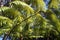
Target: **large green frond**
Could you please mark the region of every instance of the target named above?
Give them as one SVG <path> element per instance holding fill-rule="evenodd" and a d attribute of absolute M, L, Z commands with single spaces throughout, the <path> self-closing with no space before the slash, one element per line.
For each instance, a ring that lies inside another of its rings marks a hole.
<path fill-rule="evenodd" d="M 48 10 L 47 13 L 47 17 L 50 21 L 52 24 L 53 25 L 54 25 L 56 29 L 57 27 L 57 29 L 60 33 L 60 22 L 56 15 L 55 14 L 52 10 Z"/>
<path fill-rule="evenodd" d="M 9 4 L 14 8 L 18 10 L 24 15 L 27 17 L 28 17 L 34 13 L 34 11 L 30 6 L 23 2 L 19 1 L 14 1 Z"/>
<path fill-rule="evenodd" d="M 42 11 L 46 11 L 45 7 L 46 9 L 46 5 L 44 1 L 45 0 L 31 0 L 31 3 L 33 7 L 36 11 L 40 11 L 38 10 Z"/>
<path fill-rule="evenodd" d="M 49 8 L 53 8 L 58 9 L 59 7 L 59 0 L 50 0 L 49 7 Z"/>
<path fill-rule="evenodd" d="M 0 8 L 1 12 L 0 10 L 2 16 L 9 17 L 7 18 L 13 19 L 18 16 L 22 15 L 21 14 L 20 12 L 12 8 L 8 7 L 2 7 Z"/>

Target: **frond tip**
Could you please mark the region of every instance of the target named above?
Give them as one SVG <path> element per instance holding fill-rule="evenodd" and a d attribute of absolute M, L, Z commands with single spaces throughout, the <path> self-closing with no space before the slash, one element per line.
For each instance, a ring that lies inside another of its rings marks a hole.
<path fill-rule="evenodd" d="M 18 10 L 23 14 L 28 17 L 34 13 L 34 10 L 31 8 L 33 7 L 31 7 L 25 3 L 20 1 L 14 1 L 9 4 L 13 7 L 11 8 L 14 8 Z"/>
<path fill-rule="evenodd" d="M 14 19 L 16 17 L 21 15 L 21 13 L 13 8 L 7 7 L 2 7 L 0 8 L 1 12 L 0 10 L 2 16 L 9 17 L 7 18 Z"/>

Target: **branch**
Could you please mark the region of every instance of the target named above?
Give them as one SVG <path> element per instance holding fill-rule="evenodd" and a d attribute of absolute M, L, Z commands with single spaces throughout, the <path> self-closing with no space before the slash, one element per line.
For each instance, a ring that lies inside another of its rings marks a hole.
<path fill-rule="evenodd" d="M 17 25 L 14 26 L 13 27 L 9 32 L 7 35 L 6 33 L 3 39 L 4 40 L 6 40 L 8 36 L 9 36 L 12 31 L 13 29 L 14 31 L 14 27 L 15 29 Z M 35 16 L 37 14 L 39 14 L 37 13 L 41 10 L 38 11 L 34 13 L 36 14 L 30 16 L 22 21 L 20 24 L 17 24 L 19 25 L 23 22 L 27 20 L 33 16 Z"/>

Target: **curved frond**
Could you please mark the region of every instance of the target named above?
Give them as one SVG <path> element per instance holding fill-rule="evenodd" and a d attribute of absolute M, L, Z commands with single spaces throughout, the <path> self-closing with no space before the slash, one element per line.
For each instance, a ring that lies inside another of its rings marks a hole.
<path fill-rule="evenodd" d="M 53 26 L 54 24 L 55 28 L 57 28 L 57 29 L 60 33 L 60 21 L 59 20 L 52 10 L 48 10 L 47 13 L 47 17 L 51 22 Z"/>
<path fill-rule="evenodd" d="M 28 17 L 34 13 L 34 11 L 30 6 L 23 2 L 19 1 L 14 1 L 9 4 L 14 8 L 18 10 L 24 15 L 26 16 L 24 17 Z"/>
<path fill-rule="evenodd" d="M 53 8 L 58 9 L 59 7 L 59 0 L 50 0 L 49 7 L 49 8 Z"/>
<path fill-rule="evenodd" d="M 33 7 L 36 11 L 40 11 L 38 10 L 42 11 L 46 11 L 45 7 L 46 9 L 46 5 L 44 1 L 45 0 L 31 0 L 31 3 Z"/>
<path fill-rule="evenodd" d="M 13 26 L 13 21 L 6 17 L 0 16 L 0 35 L 8 32 Z"/>
<path fill-rule="evenodd" d="M 12 8 L 8 7 L 2 7 L 0 8 L 1 12 L 0 10 L 2 16 L 9 17 L 7 18 L 13 19 L 18 16 L 22 15 L 21 14 L 20 12 Z"/>

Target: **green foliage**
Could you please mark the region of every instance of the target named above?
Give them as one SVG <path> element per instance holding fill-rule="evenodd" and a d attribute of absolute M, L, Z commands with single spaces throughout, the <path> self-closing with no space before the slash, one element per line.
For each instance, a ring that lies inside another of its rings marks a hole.
<path fill-rule="evenodd" d="M 49 6 L 50 8 L 54 8 L 58 9 L 59 1 L 60 0 L 50 0 L 51 2 Z"/>
<path fill-rule="evenodd" d="M 13 26 L 13 21 L 6 17 L 0 16 L 0 35 L 8 32 Z"/>
<path fill-rule="evenodd" d="M 13 1 L 15 2 L 11 2 L 10 4 L 12 7 L 13 8 L 14 8 L 21 12 L 24 16 L 24 17 L 28 17 L 32 15 L 33 15 L 34 11 L 30 6 L 23 2 L 19 1 Z"/>
<path fill-rule="evenodd" d="M 11 19 L 13 19 L 18 16 L 21 15 L 20 12 L 12 8 L 8 7 L 2 7 L 0 8 L 1 12 L 1 15 L 7 17 Z"/>
<path fill-rule="evenodd" d="M 14 38 L 17 38 L 24 37 L 22 38 L 27 37 L 32 38 L 36 38 L 43 37 L 41 38 L 49 37 L 53 35 L 57 37 L 57 40 L 59 36 L 60 38 L 59 34 L 60 36 L 60 20 L 57 18 L 59 18 L 58 15 L 60 15 L 60 13 L 58 9 L 59 8 L 59 6 L 58 8 L 59 2 L 56 0 L 50 0 L 49 5 L 47 6 L 49 6 L 47 10 L 45 9 L 46 7 L 46 5 L 44 1 L 42 0 L 30 0 L 32 1 L 29 0 L 29 1 L 31 5 L 31 6 L 24 2 L 17 0 L 13 0 L 13 2 L 10 2 L 9 6 L 10 5 L 9 7 L 5 7 L 5 6 L 0 8 L 0 35 L 8 33 L 7 35 L 13 37 L 13 39 L 11 40 L 17 40 Z M 54 13 L 54 10 L 53 12 L 51 8 L 57 9 L 57 11 L 56 9 Z M 44 15 L 45 17 L 42 16 Z M 43 15 L 41 15 L 42 13 Z M 25 1 L 26 0 L 24 0 L 24 1 Z M 50 34 L 51 34 L 51 35 L 50 36 Z"/>
<path fill-rule="evenodd" d="M 47 17 L 55 27 L 55 29 L 56 27 L 59 32 L 60 30 L 60 22 L 56 15 L 55 16 L 54 12 L 51 11 L 53 10 L 48 10 L 47 13 Z"/>
<path fill-rule="evenodd" d="M 32 5 L 36 11 L 46 11 L 45 6 L 46 8 L 46 5 L 44 1 L 42 0 L 31 0 Z"/>

